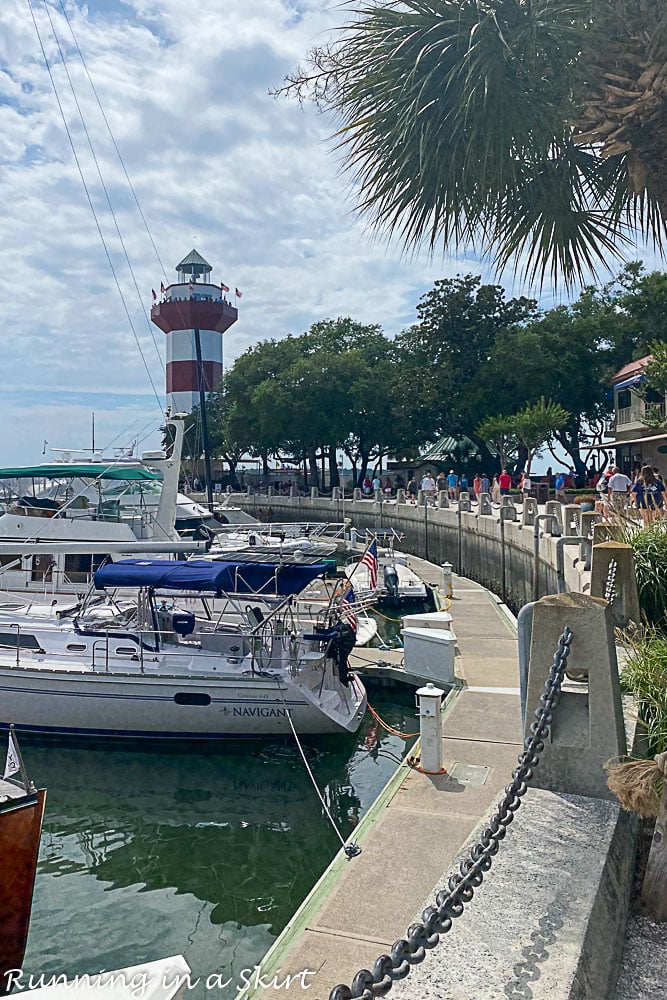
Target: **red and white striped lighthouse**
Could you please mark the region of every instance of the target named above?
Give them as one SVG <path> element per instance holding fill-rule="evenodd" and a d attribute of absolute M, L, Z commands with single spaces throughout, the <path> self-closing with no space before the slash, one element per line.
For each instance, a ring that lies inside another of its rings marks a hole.
<path fill-rule="evenodd" d="M 238 311 L 225 296 L 225 286 L 210 284 L 211 265 L 194 249 L 177 266 L 178 282 L 162 289 L 163 299 L 152 306 L 151 319 L 167 336 L 166 392 L 168 406 L 172 413 L 188 413 L 200 403 L 200 388 L 209 393 L 217 387 L 223 372 L 223 334 L 238 319 Z"/>

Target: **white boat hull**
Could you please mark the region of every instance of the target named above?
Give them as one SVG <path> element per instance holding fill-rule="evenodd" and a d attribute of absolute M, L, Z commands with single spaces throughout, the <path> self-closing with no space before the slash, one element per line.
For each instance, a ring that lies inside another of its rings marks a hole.
<path fill-rule="evenodd" d="M 105 673 L 103 668 L 93 673 L 80 671 L 9 665 L 6 654 L 0 666 L 0 729 L 13 723 L 17 730 L 43 734 L 125 738 L 130 739 L 207 740 L 290 734 L 289 714 L 298 733 L 311 735 L 356 731 L 366 710 L 365 692 L 359 682 L 352 683 L 342 695 L 333 689 L 317 695 L 308 685 L 285 677 L 223 678 L 176 676 L 151 676 L 147 673 Z"/>

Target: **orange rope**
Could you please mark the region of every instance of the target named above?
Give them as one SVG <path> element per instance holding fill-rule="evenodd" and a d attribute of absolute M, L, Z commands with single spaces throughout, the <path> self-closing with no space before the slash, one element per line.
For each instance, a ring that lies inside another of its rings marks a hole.
<path fill-rule="evenodd" d="M 394 728 L 384 721 L 370 704 L 367 702 L 367 707 L 373 717 L 379 725 L 391 734 L 399 737 L 405 739 L 417 737 L 421 734 L 417 733 L 404 733 Z"/>
<path fill-rule="evenodd" d="M 418 757 L 412 756 L 407 758 L 407 763 L 410 768 L 426 775 L 431 775 L 435 776 L 445 774 L 447 773 L 447 769 L 443 767 L 438 771 L 429 771 L 421 767 L 418 762 L 422 758 Z"/>

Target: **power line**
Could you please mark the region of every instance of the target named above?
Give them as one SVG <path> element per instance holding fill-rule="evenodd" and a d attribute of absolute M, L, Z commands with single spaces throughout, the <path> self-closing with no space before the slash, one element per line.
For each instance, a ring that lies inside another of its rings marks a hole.
<path fill-rule="evenodd" d="M 60 98 L 53 74 L 37 23 L 33 7 L 32 0 L 27 0 L 30 13 L 44 61 L 53 89 L 63 123 L 92 215 L 107 258 L 108 263 L 130 327 L 138 349 L 156 400 L 161 416 L 163 412 L 162 404 L 147 363 L 122 290 L 92 199 L 71 134 Z"/>
<path fill-rule="evenodd" d="M 159 351 L 151 323 L 148 317 L 130 258 L 123 239 L 112 203 L 86 123 L 69 70 L 64 52 L 54 25 L 50 10 L 50 5 L 44 0 L 44 5 L 51 28 L 61 59 L 79 116 L 106 200 L 115 228 L 138 298 L 160 366 L 164 369 L 164 363 Z"/>

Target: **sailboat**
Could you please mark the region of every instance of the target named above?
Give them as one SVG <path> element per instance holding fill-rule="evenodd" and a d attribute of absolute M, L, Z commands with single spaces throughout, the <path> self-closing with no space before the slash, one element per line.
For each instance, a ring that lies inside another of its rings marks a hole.
<path fill-rule="evenodd" d="M 0 854 L 4 873 L 0 881 L 0 996 L 11 991 L 10 971 L 21 970 L 27 940 L 46 793 L 44 789 L 37 790 L 28 778 L 15 732 L 10 728 L 4 776 L 0 780 Z"/>
<path fill-rule="evenodd" d="M 366 711 L 366 694 L 361 681 L 347 670 L 347 659 L 356 639 L 343 606 L 330 604 L 318 620 L 301 627 L 294 615 L 294 601 L 308 584 L 324 575 L 328 566 L 309 559 L 294 563 L 262 561 L 211 561 L 123 560 L 100 567 L 94 575 L 95 587 L 109 596 L 109 603 L 47 613 L 0 614 L 0 729 L 13 720 L 17 730 L 56 736 L 109 737 L 126 740 L 215 740 L 223 738 L 298 733 L 319 734 L 356 731 Z M 232 611 L 214 613 L 211 603 L 225 599 Z"/>

